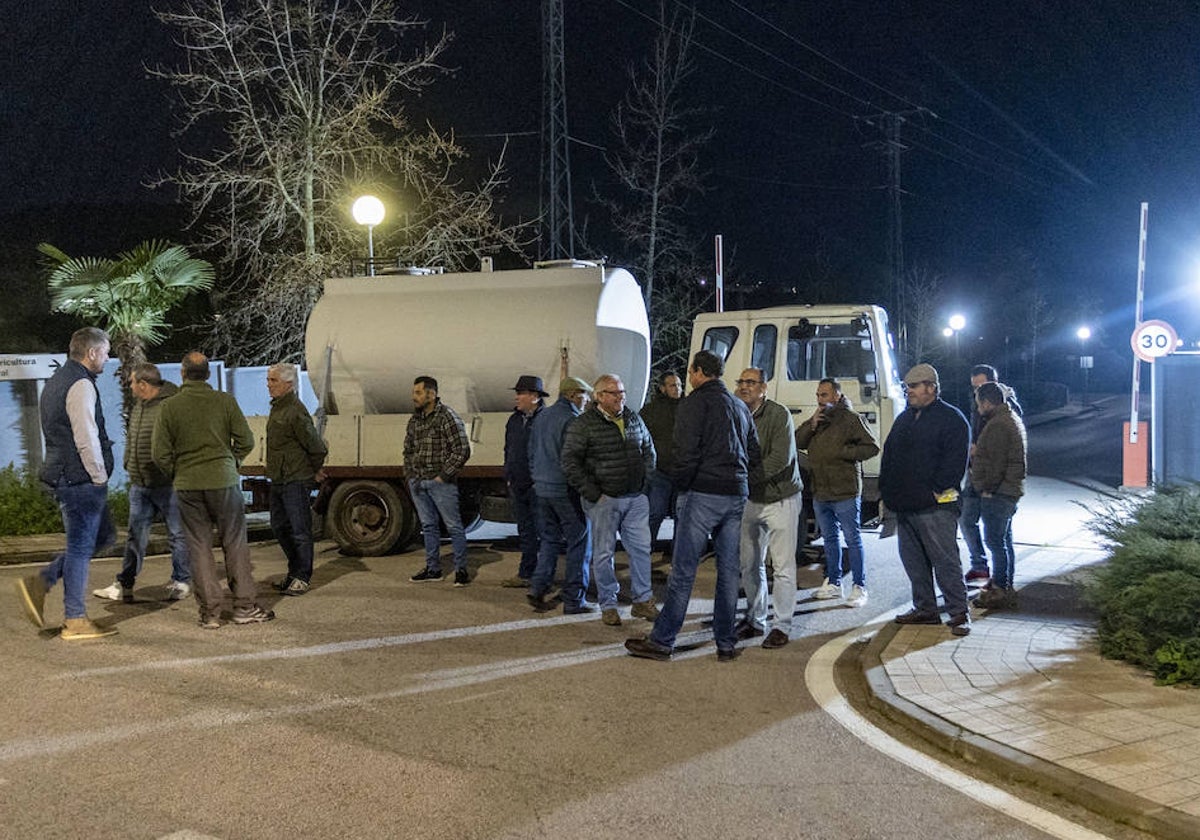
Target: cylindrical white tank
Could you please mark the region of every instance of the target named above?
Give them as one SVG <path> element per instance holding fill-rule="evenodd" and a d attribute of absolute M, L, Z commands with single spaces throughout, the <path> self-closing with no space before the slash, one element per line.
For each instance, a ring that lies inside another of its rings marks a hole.
<path fill-rule="evenodd" d="M 429 275 L 337 278 L 326 281 L 324 294 L 311 313 L 306 332 L 307 366 L 315 392 L 322 395 L 328 386 L 327 410 L 341 414 L 383 414 L 412 412 L 411 391 L 414 378 L 425 374 L 438 379 L 441 400 L 461 413 L 507 411 L 513 407 L 513 386 L 520 374 L 539 375 L 555 400 L 565 358 L 567 373 L 590 382 L 603 373 L 616 373 L 625 382 L 628 406 L 636 411 L 644 402 L 649 378 L 650 351 L 649 324 L 639 284 L 626 270 L 595 266 Z"/>

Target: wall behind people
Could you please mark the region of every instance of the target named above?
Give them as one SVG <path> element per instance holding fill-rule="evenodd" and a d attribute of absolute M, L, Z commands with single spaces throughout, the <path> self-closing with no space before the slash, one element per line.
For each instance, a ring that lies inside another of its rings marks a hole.
<path fill-rule="evenodd" d="M 36 401 L 31 406 L 17 394 L 18 382 L 0 380 L 0 468 L 11 464 L 19 469 L 29 464 L 28 449 L 35 444 L 26 430 L 35 430 L 40 438 L 40 423 Z M 226 368 L 220 360 L 211 360 L 209 382 L 214 388 L 231 392 L 245 415 L 268 415 L 270 407 L 269 397 L 262 385 L 267 370 L 266 366 L 256 367 Z M 124 425 L 120 419 L 122 396 L 115 374 L 120 364 L 116 358 L 109 360 L 102 374 L 96 379 L 109 435 L 112 439 L 115 465 L 110 483 L 113 488 L 126 486 L 129 479 L 122 466 L 125 446 Z M 310 413 L 316 410 L 318 402 L 305 371 L 300 371 L 297 394 Z M 181 364 L 157 362 L 163 379 L 178 384 L 182 383 Z"/>

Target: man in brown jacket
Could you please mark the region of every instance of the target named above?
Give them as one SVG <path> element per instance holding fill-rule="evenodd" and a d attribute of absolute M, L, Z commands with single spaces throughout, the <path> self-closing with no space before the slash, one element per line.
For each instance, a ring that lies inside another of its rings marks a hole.
<path fill-rule="evenodd" d="M 836 379 L 828 378 L 820 380 L 817 391 L 818 409 L 796 431 L 797 448 L 807 451 L 813 486 L 814 508 L 823 539 L 826 561 L 826 579 L 813 593 L 814 598 L 822 600 L 843 598 L 841 550 L 841 538 L 845 537 L 853 581 L 848 605 L 855 608 L 865 605 L 868 599 L 860 527 L 862 480 L 862 462 L 878 454 L 879 446 L 862 417 L 854 411 Z"/>
<path fill-rule="evenodd" d="M 1016 593 L 1013 588 L 1014 554 L 1011 523 L 1019 498 L 1023 495 L 1026 472 L 1026 433 L 1021 421 L 1008 405 L 1003 391 L 997 383 L 989 382 L 980 386 L 976 393 L 976 400 L 983 424 L 971 456 L 969 475 L 972 487 L 980 495 L 980 517 L 982 522 L 984 543 L 991 555 L 992 577 L 977 599 L 978 605 L 991 609 L 1015 609 L 1017 605 Z"/>

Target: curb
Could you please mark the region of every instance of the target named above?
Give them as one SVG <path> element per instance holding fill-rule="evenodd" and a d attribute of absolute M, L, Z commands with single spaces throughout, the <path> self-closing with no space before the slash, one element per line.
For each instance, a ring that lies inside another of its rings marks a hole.
<path fill-rule="evenodd" d="M 5 542 L 16 544 L 26 540 L 49 544 L 35 547 L 0 549 L 0 566 L 49 563 L 65 547 L 65 534 L 50 534 L 28 538 L 16 537 L 0 539 L 0 546 Z M 268 522 L 247 521 L 248 543 L 259 543 L 273 540 L 274 536 Z M 162 526 L 156 525 L 147 544 L 146 556 L 170 554 L 170 548 L 167 536 L 157 533 Z M 127 531 L 119 528 L 117 538 L 113 545 L 96 553 L 92 559 L 123 558 Z"/>
<path fill-rule="evenodd" d="M 1007 779 L 1032 786 L 1072 802 L 1119 823 L 1128 825 L 1168 840 L 1194 840 L 1200 836 L 1200 819 L 1016 749 L 952 723 L 897 694 L 883 666 L 882 653 L 901 628 L 890 622 L 875 633 L 859 657 L 866 685 L 869 705 L 885 717 L 942 750 L 990 770 Z"/>

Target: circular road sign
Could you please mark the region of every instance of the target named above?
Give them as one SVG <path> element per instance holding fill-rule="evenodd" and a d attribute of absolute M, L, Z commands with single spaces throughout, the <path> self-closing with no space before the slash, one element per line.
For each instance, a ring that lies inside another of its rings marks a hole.
<path fill-rule="evenodd" d="M 1141 322 L 1135 329 L 1131 337 L 1131 345 L 1136 356 L 1143 361 L 1152 362 L 1156 358 L 1162 357 L 1174 352 L 1178 344 L 1177 334 L 1171 325 L 1164 321 L 1155 319 Z"/>

